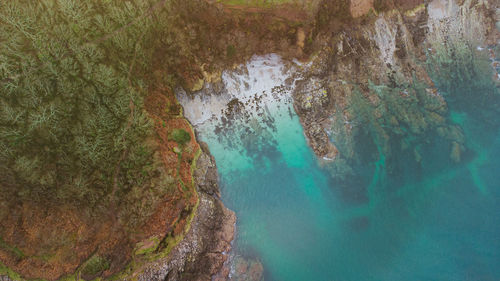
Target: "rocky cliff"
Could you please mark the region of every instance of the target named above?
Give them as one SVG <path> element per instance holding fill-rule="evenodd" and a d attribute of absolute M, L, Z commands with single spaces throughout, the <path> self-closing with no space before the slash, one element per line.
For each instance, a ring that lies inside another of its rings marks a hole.
<path fill-rule="evenodd" d="M 198 159 L 197 168 L 194 173 L 196 185 L 199 197 L 199 202 L 189 229 L 183 240 L 173 248 L 167 257 L 155 261 L 126 276 L 123 280 L 142 280 L 146 281 L 161 280 L 212 280 L 212 276 L 217 280 L 224 280 L 228 278 L 229 271 L 223 266 L 228 257 L 234 235 L 236 219 L 234 212 L 225 208 L 219 198 L 218 179 L 215 162 L 206 145 L 201 143 L 202 153 Z"/>
<path fill-rule="evenodd" d="M 498 29 L 499 5 L 498 1 L 448 0 L 435 0 L 428 3 L 421 0 L 392 1 L 387 0 L 287 1 L 283 4 L 266 6 L 199 0 L 179 9 L 176 25 L 184 30 L 178 40 L 183 43 L 182 60 L 175 75 L 184 87 L 196 91 L 203 87 L 204 83 L 218 80 L 222 70 L 243 62 L 252 55 L 273 52 L 280 54 L 286 59 L 298 58 L 309 63 L 302 70 L 293 95 L 295 110 L 299 116 L 309 143 L 319 159 L 323 159 L 340 177 L 349 178 L 356 168 L 374 161 L 397 161 L 398 157 L 412 157 L 417 166 L 425 156 L 425 150 L 417 145 L 430 138 L 446 150 L 451 161 L 458 162 L 468 155 L 462 128 L 450 120 L 446 102 L 433 79 L 439 75 L 439 69 L 430 69 L 427 63 L 432 58 L 442 67 L 470 67 L 463 62 L 470 56 L 486 56 L 493 60 L 492 74 L 499 78 L 497 61 L 499 33 Z M 195 169 L 190 171 L 197 144 L 193 139 L 191 152 L 180 156 L 183 165 L 179 176 L 186 182 L 190 181 L 192 174 L 198 198 L 190 196 L 188 202 L 179 197 L 169 203 L 175 210 L 159 210 L 152 225 L 159 225 L 160 230 L 150 232 L 163 234 L 145 237 L 137 244 L 128 245 L 127 252 L 134 251 L 130 258 L 110 257 L 118 262 L 112 273 L 120 280 L 227 280 L 229 271 L 225 265 L 234 235 L 235 215 L 224 207 L 219 198 L 215 161 L 204 144 L 200 144 L 201 152 L 196 161 Z M 174 110 L 181 117 L 165 123 L 166 108 L 175 107 L 176 102 L 173 97 L 166 98 L 151 95 L 144 101 L 154 118 L 160 136 L 165 166 L 175 172 L 178 154 L 163 127 L 184 128 L 194 136 L 178 108 Z M 79 266 L 80 260 L 59 273 L 57 277 Z M 364 152 L 367 145 L 380 153 L 376 155 Z M 167 55 L 158 55 L 156 63 L 161 65 Z M 451 85 L 438 85 L 451 91 L 459 91 Z M 481 102 L 469 96 L 464 102 Z M 11 271 L 0 271 L 1 274 L 8 273 L 15 278 Z M 82 276 L 89 279 L 100 274 Z M 0 280 L 11 280 L 5 276 L 0 276 Z"/>

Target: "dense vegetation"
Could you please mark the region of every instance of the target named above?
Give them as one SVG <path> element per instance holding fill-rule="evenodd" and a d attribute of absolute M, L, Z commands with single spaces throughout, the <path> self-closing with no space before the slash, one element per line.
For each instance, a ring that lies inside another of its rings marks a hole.
<path fill-rule="evenodd" d="M 240 39 L 231 37 L 229 31 L 222 32 L 227 37 L 217 40 L 210 20 L 225 28 L 233 28 L 220 20 L 219 11 L 203 1 L 157 0 L 108 0 L 104 1 L 48 0 L 37 1 L 17 0 L 0 2 L 0 132 L 0 202 L 31 199 L 37 201 L 82 203 L 86 205 L 106 205 L 112 197 L 138 191 L 152 180 L 157 181 L 153 186 L 167 186 L 169 181 L 160 167 L 155 145 L 153 123 L 143 105 L 148 93 L 160 83 L 168 88 L 179 82 L 191 84 L 201 78 L 199 69 L 200 59 L 207 61 L 207 69 L 214 62 L 237 56 L 243 58 L 241 46 L 234 45 Z M 257 29 L 255 37 L 261 36 L 269 31 Z M 257 52 L 252 48 L 244 51 L 250 55 Z M 261 45 L 251 37 L 246 42 Z"/>
<path fill-rule="evenodd" d="M 303 52 L 295 46 L 297 29 L 308 17 L 290 4 L 262 14 L 259 10 L 222 9 L 203 0 L 14 0 L 0 2 L 0 134 L 0 253 L 0 274 L 6 267 L 27 278 L 42 278 L 53 280 L 77 272 L 92 278 L 102 273 L 107 276 L 118 273 L 131 261 L 136 244 L 151 237 L 178 239 L 196 202 L 196 196 L 192 189 L 191 174 L 197 147 L 190 128 L 173 96 L 173 89 L 180 84 L 187 90 L 203 85 L 203 76 L 215 78 L 222 68 L 244 61 L 255 53 L 278 52 L 292 57 Z M 274 5 L 256 5 L 256 9 L 274 9 Z"/>
<path fill-rule="evenodd" d="M 0 114 L 0 150 L 1 200 L 36 200 L 92 204 L 108 202 L 112 195 L 129 193 L 141 189 L 153 179 L 158 183 L 150 185 L 166 188 L 168 180 L 155 156 L 156 147 L 152 139 L 154 132 L 151 119 L 143 108 L 143 99 L 147 95 L 154 51 L 158 43 L 158 29 L 165 30 L 166 23 L 157 14 L 166 9 L 167 1 L 129 0 L 86 1 L 68 0 L 44 0 L 40 1 L 20 0 L 0 2 Z"/>

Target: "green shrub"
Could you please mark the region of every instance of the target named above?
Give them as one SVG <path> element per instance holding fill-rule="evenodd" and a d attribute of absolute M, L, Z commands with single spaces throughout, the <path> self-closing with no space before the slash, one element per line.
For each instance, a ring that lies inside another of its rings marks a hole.
<path fill-rule="evenodd" d="M 228 45 L 226 49 L 227 57 L 229 58 L 233 58 L 236 54 L 236 49 L 234 45 Z"/>
<path fill-rule="evenodd" d="M 183 129 L 174 129 L 169 135 L 169 140 L 172 140 L 179 144 L 181 146 L 183 146 L 191 141 L 191 136 L 188 132 Z"/>
<path fill-rule="evenodd" d="M 110 265 L 109 261 L 106 259 L 100 256 L 96 255 L 93 255 L 83 266 L 81 272 L 84 275 L 90 276 L 94 276 L 108 269 L 109 269 Z"/>

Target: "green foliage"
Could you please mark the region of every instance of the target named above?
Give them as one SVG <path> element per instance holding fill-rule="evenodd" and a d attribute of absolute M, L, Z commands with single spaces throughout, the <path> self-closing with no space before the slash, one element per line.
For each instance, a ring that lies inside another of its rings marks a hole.
<path fill-rule="evenodd" d="M 0 263 L 0 275 L 9 277 L 10 279 L 15 281 L 19 280 L 23 280 L 19 274 L 13 271 L 1 262 Z"/>
<path fill-rule="evenodd" d="M 93 255 L 83 266 L 81 272 L 84 275 L 90 275 L 90 276 L 98 274 L 108 269 L 109 269 L 110 265 L 109 261 L 106 259 L 97 255 Z"/>
<path fill-rule="evenodd" d="M 191 137 L 189 133 L 183 129 L 174 129 L 169 135 L 169 140 L 172 140 L 176 142 L 181 146 L 183 146 L 191 141 Z"/>
<path fill-rule="evenodd" d="M 153 253 L 158 247 L 161 241 L 157 236 L 154 236 L 145 241 L 140 242 L 136 244 L 136 249 L 134 253 L 136 255 L 144 255 Z"/>
<path fill-rule="evenodd" d="M 228 45 L 226 51 L 228 59 L 229 58 L 231 58 L 235 56 L 236 52 L 236 47 L 235 49 L 234 45 Z"/>
<path fill-rule="evenodd" d="M 150 186 L 148 182 L 157 177 L 157 182 L 166 184 L 169 180 L 154 154 L 156 149 L 153 141 L 146 141 L 153 136 L 152 122 L 143 108 L 143 99 L 147 91 L 155 47 L 159 45 L 158 30 L 168 30 L 158 14 L 167 9 L 167 5 L 158 5 L 154 0 L 112 0 L 104 1 L 48 0 L 34 1 L 20 0 L 0 2 L 0 103 L 0 199 L 9 198 L 10 202 L 27 199 L 79 203 L 89 206 L 108 202 L 111 194 L 125 195 Z"/>
<path fill-rule="evenodd" d="M 25 255 L 21 250 L 14 246 L 12 246 L 8 244 L 0 237 L 0 249 L 2 249 L 6 251 L 11 253 L 19 259 L 21 259 L 26 256 Z"/>

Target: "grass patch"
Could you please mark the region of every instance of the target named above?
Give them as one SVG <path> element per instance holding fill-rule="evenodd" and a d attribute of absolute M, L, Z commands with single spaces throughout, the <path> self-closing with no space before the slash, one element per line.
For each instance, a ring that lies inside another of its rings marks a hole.
<path fill-rule="evenodd" d="M 191 136 L 188 132 L 183 129 L 174 129 L 169 135 L 168 139 L 174 141 L 181 146 L 183 146 L 190 142 L 191 140 Z"/>
<path fill-rule="evenodd" d="M 25 257 L 25 255 L 21 250 L 14 246 L 12 246 L 8 244 L 0 237 L 0 248 L 4 249 L 4 250 L 9 252 L 15 256 L 17 257 L 15 258 L 21 259 Z"/>
<path fill-rule="evenodd" d="M 144 255 L 152 253 L 157 249 L 159 244 L 160 244 L 160 239 L 155 236 L 148 239 L 148 240 L 137 243 L 136 249 L 134 254 L 137 255 Z"/>
<path fill-rule="evenodd" d="M 13 271 L 1 262 L 0 263 L 0 275 L 8 276 L 11 279 L 17 281 L 23 281 L 23 280 L 19 274 Z"/>
<path fill-rule="evenodd" d="M 407 16 L 411 16 L 412 17 L 416 15 L 416 14 L 424 9 L 425 9 L 425 4 L 421 4 L 414 8 L 405 12 L 406 17 Z"/>
<path fill-rule="evenodd" d="M 148 262 L 152 262 L 168 256 L 174 247 L 184 239 L 185 234 L 189 231 L 192 221 L 197 210 L 199 204 L 199 200 L 198 200 L 192 210 L 187 219 L 186 227 L 182 233 L 182 234 L 175 236 L 167 236 L 163 243 L 167 246 L 158 252 L 156 250 L 148 251 L 142 254 L 136 253 L 133 258 L 129 265 L 122 271 L 106 279 L 108 280 L 121 280 L 126 279 L 131 276 L 135 273 L 143 271 L 145 266 Z"/>
<path fill-rule="evenodd" d="M 236 49 L 234 45 L 228 45 L 226 49 L 227 57 L 229 58 L 233 58 L 236 54 Z"/>
<path fill-rule="evenodd" d="M 81 273 L 84 275 L 90 275 L 90 276 L 98 274 L 108 269 L 109 269 L 110 265 L 109 261 L 106 259 L 98 255 L 93 255 L 82 267 Z"/>

